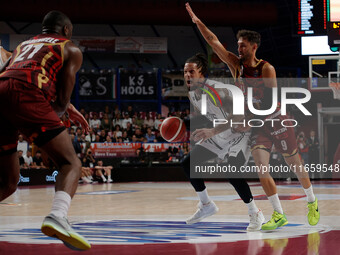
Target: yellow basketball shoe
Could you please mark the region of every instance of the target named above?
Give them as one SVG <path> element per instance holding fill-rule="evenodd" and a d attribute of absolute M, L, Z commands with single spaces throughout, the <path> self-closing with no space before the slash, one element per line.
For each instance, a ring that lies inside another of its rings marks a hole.
<path fill-rule="evenodd" d="M 275 211 L 274 212 L 272 215 L 272 217 L 267 223 L 263 224 L 261 229 L 264 230 L 272 230 L 277 229 L 277 228 L 288 224 L 288 221 L 285 215 L 286 214 L 281 214 Z"/>
<path fill-rule="evenodd" d="M 312 202 L 308 203 L 308 213 L 307 215 L 309 224 L 313 226 L 317 224 L 319 221 L 320 217 L 320 213 L 318 207 L 318 201 L 316 197 L 314 202 Z"/>
<path fill-rule="evenodd" d="M 46 235 L 55 238 L 60 239 L 64 244 L 66 246 L 71 249 L 76 250 L 87 250 L 91 248 L 90 243 L 82 236 L 74 231 L 66 218 L 57 217 L 51 213 L 50 215 L 46 216 L 42 224 L 41 231 Z"/>

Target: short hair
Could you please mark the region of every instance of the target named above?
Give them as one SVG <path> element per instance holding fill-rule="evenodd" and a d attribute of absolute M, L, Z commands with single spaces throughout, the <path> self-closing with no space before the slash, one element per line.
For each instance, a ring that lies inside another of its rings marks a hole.
<path fill-rule="evenodd" d="M 261 36 L 258 32 L 254 31 L 246 30 L 239 30 L 237 34 L 237 39 L 239 39 L 241 37 L 247 39 L 251 44 L 256 43 L 259 49 L 261 42 Z"/>
<path fill-rule="evenodd" d="M 54 31 L 58 30 L 62 28 L 66 25 L 71 24 L 71 22 L 69 18 L 63 13 L 59 11 L 53 10 L 46 14 L 43 20 L 42 25 L 43 31 Z"/>
<path fill-rule="evenodd" d="M 206 55 L 202 53 L 198 53 L 193 56 L 187 59 L 185 63 L 196 63 L 198 68 L 200 68 L 200 72 L 204 75 L 207 75 L 208 71 L 208 61 Z"/>

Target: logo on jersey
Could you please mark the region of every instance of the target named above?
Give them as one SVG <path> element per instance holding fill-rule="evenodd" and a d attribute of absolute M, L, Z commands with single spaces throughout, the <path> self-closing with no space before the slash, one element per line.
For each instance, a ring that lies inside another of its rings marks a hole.
<path fill-rule="evenodd" d="M 204 85 L 211 90 L 215 95 L 219 101 L 220 103 L 220 107 L 224 106 L 223 105 L 220 97 L 216 90 L 212 87 L 207 84 Z M 213 95 L 207 90 L 203 88 L 200 88 L 200 89 L 208 94 L 212 99 L 215 105 L 216 107 L 217 105 L 216 101 Z"/>

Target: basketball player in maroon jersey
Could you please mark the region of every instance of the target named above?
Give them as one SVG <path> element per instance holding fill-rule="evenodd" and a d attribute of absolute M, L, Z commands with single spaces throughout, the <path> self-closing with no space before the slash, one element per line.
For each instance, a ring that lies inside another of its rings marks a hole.
<path fill-rule="evenodd" d="M 255 163 L 259 169 L 259 175 L 262 186 L 274 210 L 271 220 L 266 223 L 262 226 L 262 230 L 273 230 L 288 223 L 287 219 L 283 211 L 279 200 L 275 183 L 269 172 L 263 169 L 268 169 L 271 150 L 273 144 L 285 158 L 287 164 L 297 171 L 295 172 L 306 193 L 308 204 L 308 221 L 310 225 L 315 225 L 318 223 L 320 216 L 317 203 L 307 171 L 304 168 L 298 154 L 295 133 L 293 127 L 283 128 L 277 121 L 272 128 L 271 123 L 267 122 L 262 128 L 253 128 L 252 133 L 252 153 Z M 202 35 L 222 61 L 227 64 L 239 87 L 246 93 L 248 87 L 253 87 L 253 98 L 257 102 L 260 109 L 268 109 L 271 105 L 271 88 L 277 87 L 275 68 L 267 62 L 256 58 L 256 52 L 260 44 L 260 34 L 254 31 L 242 30 L 237 33 L 239 57 L 231 52 L 226 50 L 214 33 L 209 30 L 195 14 L 187 2 L 186 8 L 194 24 L 196 24 Z M 279 107 L 272 116 L 267 116 L 264 118 L 278 118 L 282 120 L 287 118 L 287 116 L 281 116 Z M 244 79 L 247 78 L 258 78 L 252 82 L 252 79 Z"/>
<path fill-rule="evenodd" d="M 67 111 L 71 120 L 80 123 L 84 129 L 88 129 L 88 124 L 78 111 L 70 103 L 70 98 L 75 82 L 76 74 L 82 63 L 82 54 L 79 48 L 70 41 L 73 27 L 69 18 L 59 11 L 51 11 L 44 17 L 42 25 L 42 33 L 24 42 L 17 46 L 5 71 L 0 74 L 0 118 L 3 124 L 0 128 L 0 202 L 11 195 L 16 189 L 20 173 L 16 150 L 17 146 L 17 135 L 18 131 L 30 139 L 39 147 L 46 152 L 55 163 L 59 170 L 55 188 L 55 195 L 50 214 L 45 217 L 41 229 L 44 234 L 62 240 L 66 246 L 72 249 L 85 250 L 91 247 L 87 240 L 72 229 L 67 220 L 67 214 L 72 198 L 76 191 L 81 171 L 81 163 L 76 155 L 69 136 L 60 117 Z"/>

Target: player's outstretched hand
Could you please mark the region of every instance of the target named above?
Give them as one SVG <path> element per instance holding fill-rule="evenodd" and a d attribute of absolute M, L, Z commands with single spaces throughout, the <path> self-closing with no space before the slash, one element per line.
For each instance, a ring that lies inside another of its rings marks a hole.
<path fill-rule="evenodd" d="M 186 3 L 186 9 L 191 18 L 193 23 L 195 23 L 199 20 L 198 18 L 193 11 L 189 3 Z"/>
<path fill-rule="evenodd" d="M 203 129 L 198 129 L 193 132 L 192 133 L 192 137 L 195 142 L 199 141 L 202 142 L 203 142 L 208 139 L 214 136 L 215 135 L 213 129 L 205 128 L 201 128 Z"/>
<path fill-rule="evenodd" d="M 82 114 L 71 104 L 69 104 L 69 106 L 67 110 L 68 115 L 69 113 L 69 118 L 77 127 L 81 126 L 83 130 L 83 132 L 88 133 L 89 131 L 89 125 L 88 123 Z"/>

